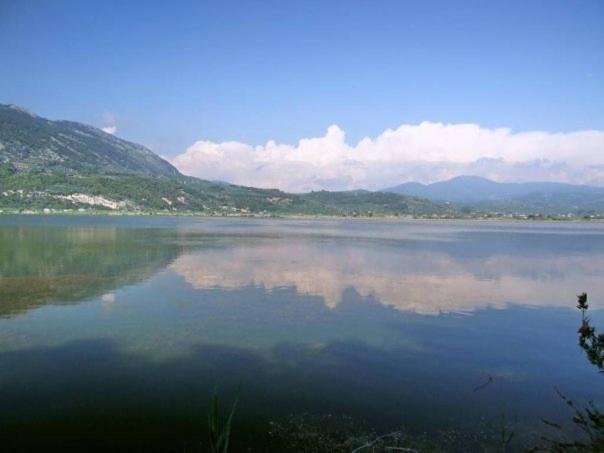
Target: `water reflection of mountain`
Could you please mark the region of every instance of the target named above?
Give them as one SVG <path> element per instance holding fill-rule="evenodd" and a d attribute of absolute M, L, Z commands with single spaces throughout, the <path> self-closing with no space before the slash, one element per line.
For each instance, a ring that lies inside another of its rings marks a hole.
<path fill-rule="evenodd" d="M 351 287 L 363 296 L 374 296 L 384 304 L 425 314 L 446 311 L 467 311 L 488 306 L 503 307 L 510 303 L 549 306 L 566 306 L 575 296 L 576 288 L 587 288 L 596 293 L 604 293 L 604 280 L 600 277 L 604 265 L 604 252 L 598 251 L 598 240 L 591 238 L 592 254 L 581 248 L 582 238 L 521 236 L 501 238 L 489 235 L 462 236 L 450 241 L 398 241 L 384 240 L 356 241 L 339 238 L 259 238 L 229 242 L 220 247 L 180 256 L 170 267 L 196 289 L 218 288 L 232 289 L 250 286 L 262 287 L 270 290 L 285 287 L 295 287 L 300 294 L 322 297 L 328 306 L 333 307 L 341 302 L 344 289 Z M 506 242 L 505 251 L 498 246 L 498 239 Z"/>
<path fill-rule="evenodd" d="M 105 294 L 123 285 L 142 280 L 168 265 L 181 253 L 184 247 L 174 240 L 168 240 L 169 231 L 148 229 L 143 230 L 106 228 L 59 228 L 5 227 L 0 229 L 0 316 L 6 316 L 48 303 L 62 303 L 76 301 Z"/>

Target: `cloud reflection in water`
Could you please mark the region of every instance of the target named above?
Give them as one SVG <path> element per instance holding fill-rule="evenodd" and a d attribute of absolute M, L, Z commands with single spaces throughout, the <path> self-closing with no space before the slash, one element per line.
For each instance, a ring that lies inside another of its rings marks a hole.
<path fill-rule="evenodd" d="M 322 297 L 328 307 L 334 307 L 341 303 L 344 290 L 351 287 L 363 296 L 373 296 L 383 303 L 404 311 L 408 310 L 423 314 L 433 314 L 441 312 L 465 312 L 487 307 L 503 308 L 510 303 L 540 306 L 570 306 L 577 290 L 588 289 L 593 293 L 604 294 L 604 282 L 599 276 L 600 269 L 604 269 L 604 255 L 586 256 L 543 251 L 519 258 L 514 252 L 463 253 L 463 246 L 446 251 L 446 246 L 433 247 L 428 243 L 379 241 L 367 242 L 338 239 L 311 240 L 307 238 L 256 238 L 244 240 L 233 240 L 216 247 L 180 256 L 170 267 L 196 289 L 234 289 L 249 286 L 261 287 L 270 290 L 285 287 L 295 287 L 300 294 Z M 467 248 L 486 247 L 483 243 L 467 243 Z"/>

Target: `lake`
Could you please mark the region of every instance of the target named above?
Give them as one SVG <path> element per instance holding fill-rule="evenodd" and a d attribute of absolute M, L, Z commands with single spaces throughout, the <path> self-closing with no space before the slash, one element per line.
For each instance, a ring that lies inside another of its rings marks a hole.
<path fill-rule="evenodd" d="M 205 438 L 208 401 L 215 390 L 225 411 L 239 394 L 232 439 L 237 450 L 270 451 L 274 427 L 317 421 L 317 426 L 345 423 L 379 434 L 404 427 L 409 432 L 436 436 L 447 430 L 476 436 L 505 424 L 517 433 L 516 440 L 526 444 L 545 429 L 542 419 L 565 421 L 572 416 L 555 389 L 578 401 L 604 401 L 604 380 L 576 343 L 581 316 L 576 307 L 576 295 L 585 291 L 590 295 L 590 314 L 595 325 L 604 327 L 604 223 L 523 223 L 444 221 L 208 219 L 181 217 L 0 216 L 0 434 L 13 448 L 80 447 L 90 441 L 109 450 L 138 446 L 184 451 Z"/>

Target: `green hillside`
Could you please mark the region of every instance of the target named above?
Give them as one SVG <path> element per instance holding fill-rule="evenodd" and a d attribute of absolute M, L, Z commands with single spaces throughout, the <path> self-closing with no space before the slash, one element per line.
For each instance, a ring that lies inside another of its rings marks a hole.
<path fill-rule="evenodd" d="M 358 216 L 387 215 L 428 215 L 454 212 L 446 206 L 427 201 L 392 194 L 345 192 L 316 192 L 308 194 L 290 194 L 277 190 L 260 189 L 214 183 L 189 177 L 161 178 L 139 175 L 70 176 L 64 174 L 32 173 L 15 173 L 7 176 L 6 171 L 0 178 L 0 208 L 30 210 L 53 209 L 59 210 L 88 208 L 137 212 L 142 211 L 193 212 L 211 215 L 240 215 L 253 214 L 276 215 L 335 215 Z"/>

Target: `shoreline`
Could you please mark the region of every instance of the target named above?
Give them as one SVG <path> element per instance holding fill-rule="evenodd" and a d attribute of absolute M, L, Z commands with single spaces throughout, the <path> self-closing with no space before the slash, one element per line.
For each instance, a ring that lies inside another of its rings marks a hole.
<path fill-rule="evenodd" d="M 201 212 L 125 211 L 93 210 L 81 210 L 65 211 L 53 210 L 49 211 L 41 210 L 8 210 L 0 209 L 0 217 L 7 216 L 65 216 L 84 217 L 88 216 L 111 217 L 189 217 L 209 219 L 238 219 L 303 220 L 318 220 L 393 221 L 460 221 L 483 222 L 499 222 L 503 221 L 528 223 L 539 222 L 562 223 L 604 223 L 604 215 L 587 218 L 576 216 L 571 217 L 550 215 L 526 214 L 508 215 L 446 216 L 392 215 L 375 215 L 369 216 L 305 214 L 231 214 L 209 214 Z"/>

